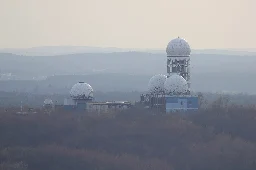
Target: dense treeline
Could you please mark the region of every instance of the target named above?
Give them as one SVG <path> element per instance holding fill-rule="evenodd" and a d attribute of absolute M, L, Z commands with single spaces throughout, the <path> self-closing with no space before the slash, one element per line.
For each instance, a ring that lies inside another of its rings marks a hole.
<path fill-rule="evenodd" d="M 69 97 L 69 89 L 67 89 L 65 94 L 54 93 L 50 94 L 44 94 L 26 93 L 25 91 L 21 93 L 15 92 L 6 92 L 0 91 L 0 107 L 6 107 L 4 108 L 15 107 L 20 107 L 22 100 L 22 104 L 31 107 L 35 108 L 42 107 L 43 103 L 46 98 L 50 98 L 57 104 L 63 104 L 65 98 Z M 240 93 L 241 94 L 224 93 L 194 93 L 204 97 L 202 97 L 202 105 L 207 108 L 212 106 L 214 101 L 217 105 L 223 104 L 234 105 L 252 106 L 251 105 L 255 104 L 256 99 L 256 95 L 251 95 Z M 143 92 L 136 91 L 122 92 L 118 91 L 106 92 L 98 91 L 94 91 L 95 101 L 130 101 L 132 102 L 140 100 L 140 96 Z"/>
<path fill-rule="evenodd" d="M 256 169 L 256 139 L 255 135 L 256 125 L 256 111 L 252 108 L 234 107 L 226 108 L 216 107 L 200 111 L 196 113 L 186 114 L 177 113 L 169 115 L 151 112 L 134 108 L 120 113 L 104 114 L 105 115 L 95 114 L 54 113 L 50 114 L 41 113 L 26 115 L 17 115 L 11 111 L 3 112 L 0 115 L 0 170 L 68 170 L 72 169 L 77 170 L 83 169 L 120 170 L 189 170 L 242 170 L 252 170 Z"/>

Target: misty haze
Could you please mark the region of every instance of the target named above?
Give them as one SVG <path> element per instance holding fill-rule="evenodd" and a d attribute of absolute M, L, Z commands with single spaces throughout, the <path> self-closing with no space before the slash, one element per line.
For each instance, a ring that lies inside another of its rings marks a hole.
<path fill-rule="evenodd" d="M 116 52 L 112 49 L 107 49 L 104 51 L 92 51 L 80 53 L 72 52 L 75 54 L 67 54 L 52 56 L 53 55 L 41 56 L 29 56 L 22 54 L 0 53 L 1 80 L 0 85 L 2 91 L 12 92 L 12 91 L 33 93 L 36 87 L 38 93 L 44 94 L 56 92 L 63 94 L 65 88 L 71 88 L 72 85 L 82 79 L 85 80 L 92 85 L 96 91 L 101 91 L 105 92 L 112 91 L 123 91 L 127 92 L 136 91 L 146 91 L 149 78 L 156 74 L 160 73 L 164 74 L 166 71 L 166 58 L 164 50 L 158 53 L 154 51 L 142 52 L 119 52 L 121 49 Z M 191 82 L 193 90 L 203 92 L 216 92 L 223 91 L 239 93 L 245 93 L 256 94 L 255 90 L 256 82 L 253 77 L 256 70 L 254 66 L 256 62 L 256 52 L 251 52 L 220 50 L 195 50 L 195 53 L 191 55 Z M 51 51 L 47 48 L 43 48 L 46 52 Z"/>
<path fill-rule="evenodd" d="M 0 170 L 256 170 L 256 80 L 254 79 L 256 71 L 256 43 L 255 0 L 197 0 L 189 1 L 167 0 L 44 0 L 0 0 Z"/>

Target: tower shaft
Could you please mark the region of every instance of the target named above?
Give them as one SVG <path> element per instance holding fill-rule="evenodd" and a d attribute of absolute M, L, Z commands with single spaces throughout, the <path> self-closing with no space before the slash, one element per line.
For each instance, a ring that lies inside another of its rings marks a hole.
<path fill-rule="evenodd" d="M 167 72 L 168 78 L 171 74 L 176 73 L 181 76 L 186 80 L 188 84 L 188 88 L 190 88 L 190 57 L 188 56 L 180 57 L 182 56 L 177 57 L 173 56 L 167 56 Z"/>

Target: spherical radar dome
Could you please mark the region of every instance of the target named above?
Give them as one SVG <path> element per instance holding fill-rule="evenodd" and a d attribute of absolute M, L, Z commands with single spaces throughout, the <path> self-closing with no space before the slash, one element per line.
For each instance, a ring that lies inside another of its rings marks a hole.
<path fill-rule="evenodd" d="M 167 78 L 167 76 L 162 74 L 158 74 L 160 75 L 156 75 L 152 77 L 149 81 L 148 85 L 148 89 L 149 93 L 154 94 L 159 94 L 164 92 L 164 84 Z"/>
<path fill-rule="evenodd" d="M 173 74 L 175 75 L 172 75 L 168 78 L 167 79 L 165 82 L 164 86 L 165 92 L 165 94 L 170 95 L 178 95 L 185 94 L 189 91 L 187 81 L 181 76 L 177 74 Z"/>
<path fill-rule="evenodd" d="M 75 99 L 88 99 L 93 97 L 93 89 L 89 84 L 82 82 L 80 82 L 76 84 L 72 87 L 70 92 L 70 96 Z"/>
<path fill-rule="evenodd" d="M 190 56 L 191 50 L 189 45 L 187 41 L 186 40 L 179 37 L 178 38 L 171 40 L 168 44 L 166 50 L 167 56 L 177 56 L 175 57 L 184 56 Z"/>

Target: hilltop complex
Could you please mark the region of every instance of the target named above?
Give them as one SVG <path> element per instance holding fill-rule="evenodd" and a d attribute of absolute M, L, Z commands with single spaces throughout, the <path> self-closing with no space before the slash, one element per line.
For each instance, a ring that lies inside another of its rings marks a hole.
<path fill-rule="evenodd" d="M 179 110 L 185 111 L 190 110 L 198 110 L 198 96 L 191 95 L 190 84 L 190 56 L 191 50 L 189 45 L 186 40 L 179 37 L 172 40 L 168 43 L 166 50 L 167 56 L 167 71 L 166 75 L 162 74 L 155 75 L 149 80 L 147 93 L 141 95 L 140 102 L 143 105 L 147 108 L 156 108 L 167 112 L 171 112 Z M 107 112 L 109 111 L 126 109 L 131 107 L 131 103 L 126 101 L 122 101 L 100 102 L 95 101 L 93 94 L 93 88 L 87 83 L 83 82 L 79 82 L 72 87 L 70 91 L 70 98 L 64 100 L 64 104 L 52 106 L 55 104 L 49 99 L 45 99 L 44 106 L 48 108 L 48 110 L 52 108 L 76 111 L 80 111 Z"/>

